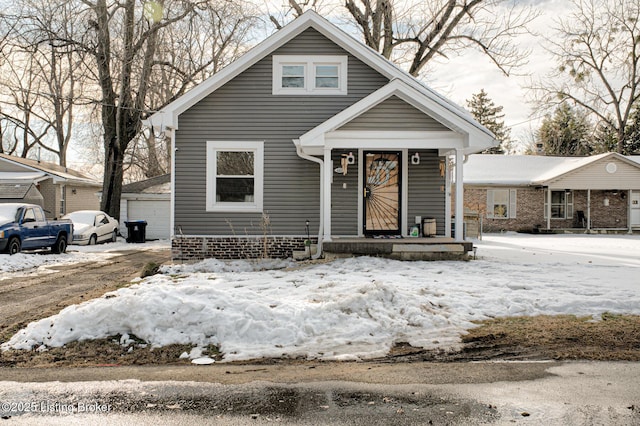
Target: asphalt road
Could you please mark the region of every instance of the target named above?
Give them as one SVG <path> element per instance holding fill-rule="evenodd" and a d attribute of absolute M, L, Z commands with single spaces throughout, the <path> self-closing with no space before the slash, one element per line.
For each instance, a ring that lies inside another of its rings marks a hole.
<path fill-rule="evenodd" d="M 640 425 L 640 363 L 589 362 L 565 363 L 547 362 L 543 363 L 417 363 L 395 364 L 363 363 L 307 363 L 276 365 L 250 365 L 216 364 L 209 366 L 87 368 L 71 369 L 0 369 L 0 416 L 7 425 L 43 424 L 140 425 L 254 425 L 273 424 L 298 425 L 476 425 L 485 424 L 508 425 Z"/>

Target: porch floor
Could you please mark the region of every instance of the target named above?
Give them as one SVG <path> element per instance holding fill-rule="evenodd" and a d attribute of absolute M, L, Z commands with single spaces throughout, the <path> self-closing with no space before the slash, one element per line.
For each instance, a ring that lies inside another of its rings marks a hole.
<path fill-rule="evenodd" d="M 467 259 L 469 252 L 473 250 L 473 243 L 469 241 L 459 242 L 452 238 L 443 236 L 437 236 L 428 238 L 418 238 L 414 237 L 402 238 L 343 238 L 335 237 L 330 241 L 323 242 L 323 251 L 326 257 L 344 257 L 361 255 L 387 257 L 402 260 L 432 260 Z"/>

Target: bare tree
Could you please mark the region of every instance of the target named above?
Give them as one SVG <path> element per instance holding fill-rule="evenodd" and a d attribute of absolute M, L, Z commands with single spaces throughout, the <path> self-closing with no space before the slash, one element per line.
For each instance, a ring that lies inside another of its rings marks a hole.
<path fill-rule="evenodd" d="M 2 64 L 4 80 L 3 114 L 12 124 L 11 129 L 14 138 L 20 138 L 20 149 L 13 152 L 26 157 L 34 147 L 41 148 L 57 156 L 59 164 L 66 166 L 66 155 L 72 136 L 73 113 L 79 86 L 77 75 L 77 69 L 82 59 L 66 41 L 73 31 L 75 12 L 67 2 L 45 2 L 26 0 L 19 4 L 15 15 L 5 16 L 4 22 L 12 29 L 7 33 L 8 47 L 6 54 L 7 61 Z"/>
<path fill-rule="evenodd" d="M 256 16 L 250 5 L 244 5 L 238 2 L 221 2 L 200 10 L 168 28 L 160 35 L 153 74 L 149 76 L 149 89 L 147 97 L 147 108 L 151 111 L 155 111 L 181 95 L 188 89 L 213 74 L 239 57 L 247 48 L 247 40 Z M 153 177 L 170 171 L 170 141 L 161 134 L 155 135 L 151 133 L 151 129 L 141 129 L 140 133 L 132 142 L 127 152 L 125 163 L 128 179 Z"/>
<path fill-rule="evenodd" d="M 568 18 L 558 20 L 555 34 L 547 39 L 549 50 L 558 64 L 556 71 L 540 82 L 531 87 L 536 91 L 538 108 L 550 108 L 568 101 L 586 110 L 599 121 L 598 125 L 607 128 L 614 133 L 617 140 L 617 151 L 623 154 L 625 145 L 625 130 L 628 126 L 633 106 L 640 98 L 640 4 L 635 0 L 571 0 L 576 11 Z"/>
<path fill-rule="evenodd" d="M 217 7 L 217 2 L 213 0 L 190 1 L 184 0 L 169 0 L 144 3 L 140 0 L 81 0 L 86 7 L 84 12 L 89 38 L 75 40 L 76 44 L 93 58 L 93 64 L 96 70 L 96 79 L 101 95 L 99 106 L 104 135 L 103 140 L 105 155 L 104 178 L 101 208 L 114 217 L 119 217 L 120 201 L 126 152 L 130 144 L 140 133 L 143 119 L 154 109 L 162 105 L 161 101 L 150 108 L 149 99 L 154 79 L 163 67 L 174 68 L 175 74 L 182 74 L 182 81 L 194 81 L 193 69 L 181 70 L 180 65 L 167 62 L 160 57 L 163 33 L 194 16 Z M 193 31 L 194 38 L 201 37 L 204 33 Z M 165 89 L 170 93 L 176 93 L 174 86 Z M 186 47 L 196 39 L 184 40 Z M 169 100 L 173 97 L 165 96 L 162 100 Z"/>
<path fill-rule="evenodd" d="M 346 0 L 344 7 L 363 35 L 364 42 L 387 58 L 399 62 L 408 62 L 408 72 L 415 76 L 419 75 L 426 65 L 437 57 L 449 57 L 469 48 L 480 49 L 506 76 L 525 62 L 528 52 L 520 50 L 513 42 L 515 36 L 528 32 L 527 25 L 539 15 L 530 7 L 520 5 L 508 0 L 408 0 L 404 1 L 384 0 Z M 317 2 L 289 0 L 289 4 L 294 16 L 298 16 L 308 8 L 319 9 Z M 272 13 L 271 20 L 277 24 L 277 19 Z"/>

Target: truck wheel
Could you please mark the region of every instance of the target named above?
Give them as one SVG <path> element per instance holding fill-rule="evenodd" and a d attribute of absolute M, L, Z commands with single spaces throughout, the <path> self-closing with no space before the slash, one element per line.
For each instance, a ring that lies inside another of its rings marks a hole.
<path fill-rule="evenodd" d="M 67 243 L 67 239 L 66 235 L 60 235 L 53 246 L 52 247 L 52 252 L 56 254 L 66 253 Z"/>
<path fill-rule="evenodd" d="M 95 245 L 97 241 L 97 236 L 94 234 L 93 236 L 92 234 L 89 240 L 88 245 Z"/>
<path fill-rule="evenodd" d="M 9 242 L 7 248 L 7 252 L 11 255 L 18 254 L 21 250 L 21 243 L 19 239 L 14 237 Z"/>

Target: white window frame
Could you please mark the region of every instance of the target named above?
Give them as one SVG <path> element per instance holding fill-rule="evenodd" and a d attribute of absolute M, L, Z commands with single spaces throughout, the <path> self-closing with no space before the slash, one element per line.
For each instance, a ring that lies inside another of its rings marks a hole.
<path fill-rule="evenodd" d="M 516 218 L 517 200 L 517 189 L 508 189 L 487 189 L 487 197 L 486 214 L 487 218 L 504 220 Z M 494 216 L 495 203 L 494 201 L 496 192 L 499 192 L 506 196 L 507 200 L 507 209 L 506 216 Z"/>
<path fill-rule="evenodd" d="M 264 141 L 207 141 L 206 152 L 206 210 L 213 212 L 256 212 L 261 213 L 263 209 L 264 165 Z M 254 152 L 254 194 L 253 201 L 239 202 L 222 202 L 216 201 L 217 154 L 219 151 L 226 152 Z"/>
<path fill-rule="evenodd" d="M 323 55 L 315 56 L 293 55 L 273 55 L 272 85 L 273 89 L 272 91 L 273 95 L 347 95 L 347 68 L 348 60 L 347 56 L 335 56 Z M 338 88 L 330 88 L 316 87 L 316 66 L 320 65 L 333 65 L 338 67 Z M 282 87 L 283 71 L 283 67 L 287 65 L 300 65 L 304 66 L 305 72 L 304 87 L 296 88 Z"/>
<path fill-rule="evenodd" d="M 563 204 L 564 210 L 564 216 L 560 217 L 556 217 L 552 216 L 550 220 L 560 220 L 573 219 L 574 207 L 574 196 L 573 191 L 559 190 L 551 190 L 551 197 L 553 200 L 553 193 L 564 193 L 564 199 L 562 203 L 551 203 L 552 207 L 555 205 Z M 544 219 L 548 218 L 547 217 L 548 208 L 547 197 L 545 193 L 544 214 Z"/>

